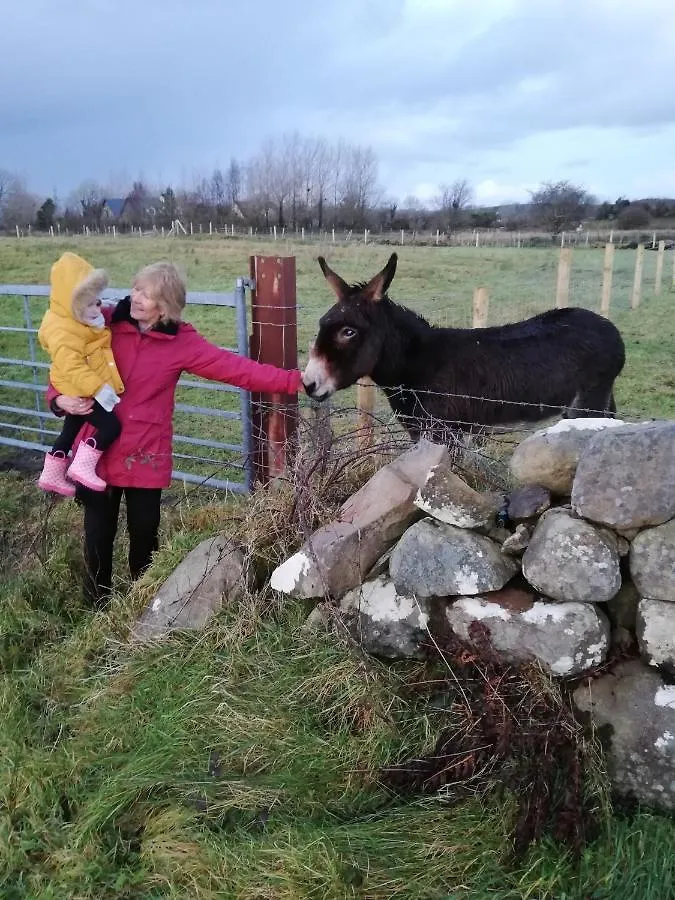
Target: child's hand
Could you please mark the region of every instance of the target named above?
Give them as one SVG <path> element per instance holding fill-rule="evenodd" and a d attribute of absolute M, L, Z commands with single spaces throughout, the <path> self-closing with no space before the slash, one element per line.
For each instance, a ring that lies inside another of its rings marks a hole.
<path fill-rule="evenodd" d="M 106 411 L 111 412 L 116 404 L 120 403 L 120 398 L 109 384 L 104 384 L 102 388 L 97 393 L 94 398 Z"/>

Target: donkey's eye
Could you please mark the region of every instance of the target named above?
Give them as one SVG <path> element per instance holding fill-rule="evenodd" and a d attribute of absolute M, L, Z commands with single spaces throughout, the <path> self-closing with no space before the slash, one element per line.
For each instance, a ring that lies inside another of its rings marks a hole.
<path fill-rule="evenodd" d="M 348 326 L 345 326 L 340 329 L 338 336 L 341 339 L 348 340 L 356 336 L 357 333 L 355 329 Z"/>

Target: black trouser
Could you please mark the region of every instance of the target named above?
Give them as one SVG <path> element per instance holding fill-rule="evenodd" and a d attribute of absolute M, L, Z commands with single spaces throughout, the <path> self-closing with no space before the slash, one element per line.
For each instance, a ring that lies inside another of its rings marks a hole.
<path fill-rule="evenodd" d="M 121 498 L 125 494 L 129 540 L 129 567 L 132 579 L 137 579 L 150 565 L 152 553 L 157 550 L 160 512 L 161 488 L 108 487 L 106 491 L 100 493 L 78 488 L 78 497 L 84 506 L 85 560 L 86 568 L 84 590 L 85 600 L 93 604 L 102 602 L 110 595 L 112 580 L 113 547 L 117 529 Z"/>
<path fill-rule="evenodd" d="M 92 424 L 97 429 L 93 436 L 96 441 L 96 448 L 102 451 L 107 449 L 119 436 L 121 432 L 121 425 L 115 413 L 106 411 L 98 402 L 94 401 L 92 412 L 87 415 L 81 416 L 67 414 L 60 434 L 52 448 L 52 452 L 61 451 L 68 455 L 80 430 L 85 422 Z"/>

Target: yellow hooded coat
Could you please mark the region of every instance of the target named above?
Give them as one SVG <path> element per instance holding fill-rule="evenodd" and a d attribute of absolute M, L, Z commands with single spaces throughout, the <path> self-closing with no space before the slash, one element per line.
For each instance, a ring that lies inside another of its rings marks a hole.
<path fill-rule="evenodd" d="M 73 253 L 66 251 L 52 267 L 50 278 L 51 288 L 49 308 L 42 321 L 38 334 L 41 345 L 51 357 L 50 378 L 52 384 L 59 392 L 67 395 L 92 397 L 107 383 L 119 394 L 124 391 L 124 387 L 115 363 L 111 347 L 111 334 L 109 328 L 89 326 L 80 320 L 85 310 L 109 284 L 104 270 L 95 269 L 85 260 Z"/>

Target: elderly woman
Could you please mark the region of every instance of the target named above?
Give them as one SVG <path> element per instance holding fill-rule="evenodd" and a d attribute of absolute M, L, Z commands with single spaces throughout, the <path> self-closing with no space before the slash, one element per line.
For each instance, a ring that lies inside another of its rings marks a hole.
<path fill-rule="evenodd" d="M 109 487 L 103 492 L 77 490 L 84 507 L 84 521 L 86 574 L 84 590 L 87 601 L 96 605 L 106 600 L 111 590 L 113 549 L 122 494 L 126 501 L 131 579 L 137 579 L 148 566 L 158 545 L 161 490 L 170 485 L 172 469 L 172 420 L 177 382 L 184 372 L 254 391 L 296 394 L 301 384 L 301 372 L 258 363 L 213 345 L 180 318 L 186 302 L 186 285 L 177 268 L 169 262 L 160 262 L 141 269 L 135 277 L 131 294 L 106 313 L 112 334 L 112 349 L 125 389 L 115 410 L 122 428 L 120 437 L 101 456 L 97 470 Z M 48 397 L 55 414 L 87 415 L 92 409 L 93 399 L 59 394 L 51 386 Z M 88 425 L 81 433 L 81 440 L 88 438 Z"/>

